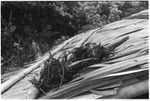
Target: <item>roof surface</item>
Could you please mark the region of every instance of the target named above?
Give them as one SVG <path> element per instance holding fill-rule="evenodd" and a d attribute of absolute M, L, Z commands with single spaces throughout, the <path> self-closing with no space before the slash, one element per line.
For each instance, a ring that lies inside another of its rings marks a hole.
<path fill-rule="evenodd" d="M 83 37 L 91 33 L 94 33 L 87 41 L 86 43 L 91 42 L 101 43 L 101 44 L 106 46 L 124 37 L 129 36 L 129 39 L 125 42 L 115 49 L 116 53 L 115 56 L 119 55 L 120 54 L 125 54 L 125 53 L 130 51 L 130 50 L 142 47 L 142 49 L 147 48 L 148 48 L 148 11 L 146 10 L 144 11 L 141 12 L 143 13 L 138 13 L 126 19 L 125 19 L 111 23 L 105 26 L 102 27 L 104 28 L 99 28 L 82 33 L 74 37 L 76 37 L 65 47 L 69 49 L 68 50 L 74 47 L 74 45 L 78 43 Z M 29 81 L 31 78 L 36 76 L 40 69 L 37 69 L 35 70 L 24 78 L 18 82 L 8 90 L 4 93 L 2 94 L 2 98 L 9 99 L 27 99 L 28 97 L 28 93 L 32 85 Z M 16 75 L 17 72 L 13 72 L 13 73 L 6 74 L 4 75 L 5 79 L 1 80 L 4 81 L 10 79 L 15 75 Z M 127 59 L 129 59 L 127 58 L 119 58 L 115 60 L 112 61 L 121 61 Z M 63 52 L 59 52 L 59 53 L 54 56 L 57 57 Z M 135 57 L 133 53 L 133 56 L 129 58 L 131 58 Z M 136 17 L 139 16 L 141 17 Z M 141 51 L 140 49 L 139 51 Z M 125 56 L 127 57 L 129 56 Z"/>

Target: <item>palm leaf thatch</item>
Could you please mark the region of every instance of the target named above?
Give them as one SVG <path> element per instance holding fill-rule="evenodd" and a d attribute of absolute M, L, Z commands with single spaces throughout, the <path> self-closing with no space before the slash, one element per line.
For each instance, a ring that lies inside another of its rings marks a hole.
<path fill-rule="evenodd" d="M 2 98 L 24 98 L 57 99 L 67 99 L 90 98 L 96 99 L 101 98 L 129 98 L 134 97 L 141 94 L 148 93 L 148 71 L 149 73 L 148 64 L 148 21 L 146 13 L 148 14 L 148 10 L 145 10 L 130 17 L 122 20 L 111 23 L 101 28 L 94 29 L 78 35 L 66 41 L 60 45 L 44 55 L 36 61 L 28 65 L 29 67 L 18 74 L 11 78 L 11 76 L 5 80 L 2 84 L 2 88 L 1 92 L 2 94 Z M 137 16 L 141 16 L 139 20 Z M 26 85 L 24 87 L 21 85 Z"/>

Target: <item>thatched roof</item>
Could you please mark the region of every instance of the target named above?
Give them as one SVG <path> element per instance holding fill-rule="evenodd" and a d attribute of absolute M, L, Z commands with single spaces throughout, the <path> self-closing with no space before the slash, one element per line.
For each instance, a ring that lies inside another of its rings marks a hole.
<path fill-rule="evenodd" d="M 94 93 L 91 89 L 93 86 L 91 87 L 89 86 L 94 85 L 94 89 L 95 88 L 100 86 L 102 85 L 98 85 L 104 80 L 100 81 L 101 79 L 98 77 L 102 76 L 98 73 L 105 71 L 110 68 L 113 68 L 111 72 L 109 72 L 109 77 L 117 75 L 124 75 L 126 74 L 118 74 L 112 75 L 115 71 L 115 66 L 120 66 L 120 68 L 127 68 L 128 66 L 132 67 L 139 66 L 135 68 L 144 68 L 140 71 L 142 72 L 135 71 L 134 75 L 138 75 L 135 73 L 137 73 L 142 76 L 144 75 L 148 76 L 147 72 L 148 70 L 148 18 L 148 10 L 146 10 L 139 13 L 133 15 L 125 19 L 111 23 L 101 28 L 99 28 L 85 32 L 73 37 L 69 44 L 64 47 L 68 50 L 72 49 L 83 37 L 93 33 L 90 38 L 85 43 L 92 42 L 100 43 L 106 47 L 110 46 L 114 43 L 125 38 L 127 39 L 122 43 L 122 44 L 115 48 L 115 55 L 108 59 L 108 60 L 94 66 L 90 66 L 88 72 L 83 72 L 80 78 L 85 79 L 90 78 L 94 78 L 98 80 L 98 81 L 88 81 L 94 83 L 89 83 L 89 85 L 82 86 L 80 87 L 81 84 L 76 83 L 69 83 L 65 85 L 57 91 L 53 93 L 49 93 L 43 98 L 71 98 L 69 97 L 67 96 L 72 96 L 71 93 L 77 93 L 81 93 L 85 91 L 90 91 L 90 92 L 82 94 L 77 94 L 73 97 L 72 98 L 99 98 L 106 94 L 105 92 L 99 92 L 100 94 L 99 95 Z M 38 68 L 23 78 L 2 94 L 2 98 L 12 99 L 25 99 L 29 98 L 29 93 L 31 89 L 34 86 L 28 81 L 33 77 L 38 75 L 40 68 Z M 120 90 L 125 89 L 124 87 L 136 84 L 136 83 L 140 83 L 148 89 L 148 79 L 144 79 L 131 78 L 130 80 L 124 81 L 125 86 L 124 84 L 120 89 Z M 13 76 L 17 74 L 18 73 L 12 73 L 6 74 L 2 76 L 2 81 L 7 81 L 13 78 Z M 118 93 L 116 92 L 115 94 L 114 90 L 112 91 L 107 91 L 107 94 L 114 95 Z M 63 52 L 61 51 L 55 55 L 56 58 Z M 117 98 L 121 97 L 121 93 L 120 95 L 114 96 Z M 126 77 L 122 76 L 121 77 L 120 79 L 124 79 Z M 118 85 L 121 83 L 116 83 L 113 85 Z M 60 92 L 64 91 L 64 95 Z M 73 84 L 75 88 L 77 89 L 73 89 Z M 132 74 L 128 76 L 132 77 Z M 109 82 L 109 79 L 106 81 Z M 145 89 L 143 88 L 145 92 L 146 90 Z M 43 56 L 46 56 L 47 52 L 46 54 Z M 58 94 L 61 93 L 62 95 Z M 19 71 L 20 72 L 24 70 Z M 43 58 L 45 57 L 40 57 Z M 41 60 L 43 59 L 38 59 Z M 78 87 L 75 86 L 77 85 Z M 71 90 L 66 90 L 69 89 Z"/>

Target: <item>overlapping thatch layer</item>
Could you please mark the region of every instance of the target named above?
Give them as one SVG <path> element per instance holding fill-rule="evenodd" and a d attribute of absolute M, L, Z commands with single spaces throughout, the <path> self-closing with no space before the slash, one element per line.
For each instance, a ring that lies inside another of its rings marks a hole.
<path fill-rule="evenodd" d="M 134 97 L 137 95 L 143 94 L 148 92 L 148 34 L 148 11 L 146 10 L 131 16 L 125 19 L 111 23 L 107 25 L 102 28 L 99 28 L 92 30 L 86 32 L 73 37 L 60 45 L 51 51 L 55 58 L 59 57 L 63 52 L 65 50 L 70 50 L 74 48 L 74 47 L 78 47 L 79 43 L 85 42 L 84 44 L 91 42 L 103 45 L 104 47 L 108 48 L 113 51 L 113 55 L 105 60 L 90 66 L 88 66 L 78 73 L 79 76 L 74 79 L 66 84 L 60 86 L 58 90 L 54 91 L 50 91 L 40 98 L 61 98 L 59 99 L 66 98 L 95 98 L 93 99 L 100 98 L 127 98 Z M 24 71 L 23 69 L 20 73 L 21 77 L 22 76 L 21 80 L 17 77 L 13 78 L 13 75 L 11 75 L 4 80 L 5 82 L 2 83 L 2 98 L 9 98 L 7 99 L 14 98 L 21 99 L 34 98 L 35 94 L 37 94 L 35 87 L 28 81 L 34 77 L 39 77 L 39 73 L 43 66 L 41 65 L 45 60 L 49 58 L 49 52 L 48 52 Z M 63 48 L 63 50 L 59 51 L 60 48 Z M 16 80 L 16 82 L 12 83 L 13 80 Z M 36 68 L 40 65 L 41 68 Z M 56 55 L 55 52 L 59 52 Z M 23 75 L 24 72 L 27 75 Z"/>

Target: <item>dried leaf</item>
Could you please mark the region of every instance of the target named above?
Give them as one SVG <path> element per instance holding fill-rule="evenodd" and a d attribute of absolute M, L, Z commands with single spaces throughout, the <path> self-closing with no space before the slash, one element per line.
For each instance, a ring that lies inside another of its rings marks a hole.
<path fill-rule="evenodd" d="M 109 90 L 111 89 L 107 90 L 101 91 L 89 90 L 93 93 L 99 95 L 106 96 L 113 95 L 117 94 L 117 93 L 119 89 L 120 88 L 115 88 L 113 89 Z"/>

